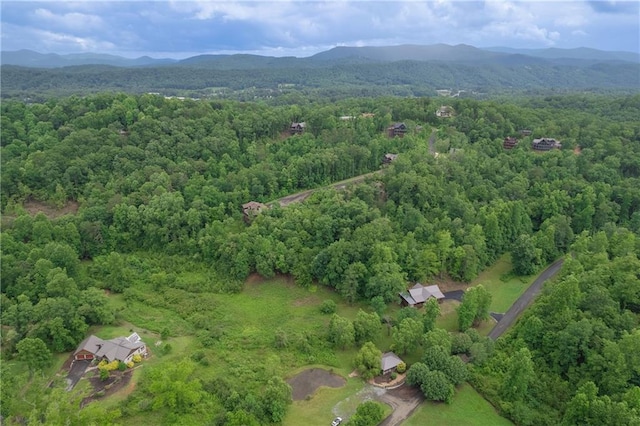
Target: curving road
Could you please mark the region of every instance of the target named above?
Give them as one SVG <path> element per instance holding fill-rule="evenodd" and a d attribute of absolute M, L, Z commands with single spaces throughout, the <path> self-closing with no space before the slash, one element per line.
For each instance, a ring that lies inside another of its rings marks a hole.
<path fill-rule="evenodd" d="M 560 270 L 565 259 L 559 259 L 542 272 L 533 283 L 514 303 L 495 326 L 488 335 L 491 339 L 495 340 L 503 334 L 515 321 L 518 317 L 533 301 L 540 292 L 542 288 L 543 283 L 549 279 L 554 277 Z"/>

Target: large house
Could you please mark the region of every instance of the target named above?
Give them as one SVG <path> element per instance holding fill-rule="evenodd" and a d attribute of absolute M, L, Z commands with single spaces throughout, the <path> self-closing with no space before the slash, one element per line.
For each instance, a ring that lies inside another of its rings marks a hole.
<path fill-rule="evenodd" d="M 262 203 L 254 201 L 252 201 L 242 205 L 243 215 L 245 221 L 249 221 L 263 210 L 268 209 L 268 206 Z"/>
<path fill-rule="evenodd" d="M 401 302 L 402 306 L 409 306 L 418 308 L 422 306 L 425 302 L 431 298 L 434 298 L 439 301 L 446 298 L 437 285 L 425 286 L 419 283 L 417 283 L 407 291 L 400 293 Z"/>
<path fill-rule="evenodd" d="M 388 127 L 387 131 L 390 138 L 397 136 L 402 138 L 407 131 L 407 126 L 403 123 L 394 123 L 392 126 Z"/>
<path fill-rule="evenodd" d="M 117 360 L 126 363 L 132 361 L 134 355 L 147 356 L 147 351 L 146 346 L 137 333 L 133 333 L 128 337 L 119 337 L 109 340 L 105 340 L 93 335 L 90 336 L 82 342 L 74 353 L 74 360 L 100 360 L 104 359 L 110 362 Z"/>
<path fill-rule="evenodd" d="M 294 135 L 295 134 L 302 134 L 304 131 L 306 127 L 306 123 L 304 122 L 295 122 L 291 124 L 290 129 L 290 134 Z"/>
<path fill-rule="evenodd" d="M 442 118 L 449 118 L 453 116 L 453 108 L 449 106 L 441 106 L 436 112 L 436 116 Z"/>
<path fill-rule="evenodd" d="M 383 375 L 392 372 L 396 370 L 397 366 L 403 362 L 395 353 L 391 352 L 385 352 L 381 358 L 381 369 Z"/>
<path fill-rule="evenodd" d="M 504 149 L 511 149 L 515 147 L 517 145 L 518 141 L 515 137 L 505 137 L 504 140 L 503 145 Z"/>
<path fill-rule="evenodd" d="M 561 143 L 556 140 L 552 138 L 540 138 L 538 139 L 534 139 L 532 143 L 532 149 L 542 151 L 547 151 L 553 149 L 561 149 Z"/>

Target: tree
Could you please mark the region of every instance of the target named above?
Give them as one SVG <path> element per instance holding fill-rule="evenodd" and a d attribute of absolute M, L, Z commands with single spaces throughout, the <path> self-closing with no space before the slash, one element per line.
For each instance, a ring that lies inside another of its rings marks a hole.
<path fill-rule="evenodd" d="M 536 271 L 540 263 L 540 255 L 539 251 L 535 246 L 533 239 L 528 234 L 522 234 L 516 240 L 512 249 L 511 254 L 514 270 L 519 275 L 531 275 Z"/>
<path fill-rule="evenodd" d="M 447 353 L 451 353 L 452 343 L 450 334 L 445 329 L 437 328 L 424 334 L 423 339 L 423 347 L 427 349 L 433 346 L 441 346 Z"/>
<path fill-rule="evenodd" d="M 411 366 L 407 372 L 406 379 L 407 384 L 414 386 L 420 386 L 427 378 L 427 374 L 430 370 L 424 363 L 420 362 L 416 362 Z"/>
<path fill-rule="evenodd" d="M 425 332 L 429 332 L 435 328 L 436 321 L 440 314 L 440 306 L 436 298 L 431 297 L 427 300 L 424 305 L 423 322 L 423 327 Z"/>
<path fill-rule="evenodd" d="M 455 392 L 454 387 L 444 373 L 440 371 L 430 371 L 426 373 L 424 381 L 421 383 L 420 388 L 423 393 L 428 400 L 439 401 L 443 401 L 450 405 Z"/>
<path fill-rule="evenodd" d="M 382 353 L 372 342 L 366 342 L 357 354 L 354 361 L 355 366 L 363 379 L 368 380 L 380 373 L 380 364 Z"/>
<path fill-rule="evenodd" d="M 470 336 L 464 333 L 454 333 L 451 338 L 451 354 L 468 354 L 472 344 L 473 343 Z"/>
<path fill-rule="evenodd" d="M 461 304 L 457 307 L 458 319 L 458 327 L 460 331 L 464 331 L 471 327 L 475 320 L 476 314 L 478 310 L 478 293 L 472 290 L 474 288 L 470 288 L 464 293 Z"/>
<path fill-rule="evenodd" d="M 285 417 L 288 405 L 292 402 L 292 391 L 290 385 L 285 382 L 282 378 L 275 376 L 269 380 L 263 394 L 263 408 L 269 422 L 280 423 Z"/>
<path fill-rule="evenodd" d="M 354 415 L 349 420 L 346 424 L 348 426 L 376 426 L 382 421 L 384 412 L 382 404 L 375 401 L 366 401 L 360 404 L 359 404 Z"/>
<path fill-rule="evenodd" d="M 355 332 L 353 323 L 346 318 L 338 316 L 337 314 L 333 314 L 330 321 L 328 331 L 328 341 L 336 347 L 346 348 L 346 347 L 355 343 Z"/>
<path fill-rule="evenodd" d="M 530 383 L 535 379 L 533 363 L 531 359 L 531 354 L 527 348 L 520 348 L 508 361 L 506 374 L 502 385 L 501 392 L 504 399 L 508 401 L 519 401 L 523 399 L 527 392 Z"/>
<path fill-rule="evenodd" d="M 186 413 L 202 399 L 206 395 L 202 389 L 202 385 L 199 379 L 192 377 L 196 367 L 194 363 L 187 359 L 185 359 L 177 363 L 155 367 L 149 370 L 147 377 L 148 382 L 146 388 L 153 397 L 153 404 L 154 408 L 167 407 L 177 413 Z"/>
<path fill-rule="evenodd" d="M 356 343 L 362 343 L 362 342 L 375 340 L 379 336 L 381 328 L 380 317 L 375 312 L 367 313 L 363 310 L 359 310 L 353 323 Z"/>
<path fill-rule="evenodd" d="M 44 342 L 38 338 L 26 338 L 18 342 L 16 346 L 20 359 L 24 361 L 27 365 L 32 376 L 35 371 L 42 370 L 52 362 L 51 353 Z"/>
<path fill-rule="evenodd" d="M 420 344 L 420 339 L 423 332 L 423 326 L 421 321 L 411 318 L 405 318 L 398 326 L 394 327 L 393 336 L 393 344 L 396 350 L 403 354 L 413 350 Z"/>

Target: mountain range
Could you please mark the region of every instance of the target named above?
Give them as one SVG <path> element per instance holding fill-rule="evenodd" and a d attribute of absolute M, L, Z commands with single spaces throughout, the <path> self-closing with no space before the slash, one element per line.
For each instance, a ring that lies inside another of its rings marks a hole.
<path fill-rule="evenodd" d="M 52 53 L 44 54 L 28 50 L 10 51 L 1 51 L 0 64 L 36 68 L 56 68 L 87 65 L 106 65 L 120 67 L 147 67 L 170 66 L 204 67 L 218 69 L 240 69 L 273 68 L 308 67 L 334 65 L 338 63 L 352 63 L 412 61 L 443 62 L 506 65 L 522 65 L 538 63 L 550 63 L 568 65 L 590 65 L 603 62 L 619 62 L 640 63 L 640 54 L 633 52 L 612 52 L 587 48 L 565 49 L 552 48 L 544 49 L 518 49 L 502 47 L 478 48 L 462 44 L 456 45 L 437 44 L 433 45 L 413 45 L 354 47 L 341 46 L 306 57 L 276 57 L 244 54 L 222 55 L 200 55 L 181 60 L 166 58 L 158 59 L 145 56 L 133 59 L 113 55 L 92 53 L 68 54 L 61 55 Z"/>

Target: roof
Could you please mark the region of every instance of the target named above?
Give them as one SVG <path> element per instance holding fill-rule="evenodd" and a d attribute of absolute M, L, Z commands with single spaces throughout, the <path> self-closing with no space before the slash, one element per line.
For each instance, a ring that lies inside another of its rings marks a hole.
<path fill-rule="evenodd" d="M 406 127 L 405 123 L 401 123 L 403 122 L 399 123 L 394 123 L 391 127 L 394 129 L 405 129 Z"/>
<path fill-rule="evenodd" d="M 295 122 L 291 124 L 291 127 L 299 127 L 303 128 L 306 127 L 306 122 Z"/>
<path fill-rule="evenodd" d="M 441 291 L 437 285 L 425 286 L 417 282 L 408 292 L 403 292 L 399 294 L 409 305 L 413 305 L 423 303 L 432 297 L 436 298 L 437 300 L 445 298 L 444 294 Z"/>
<path fill-rule="evenodd" d="M 265 204 L 258 202 L 252 201 L 242 205 L 243 210 L 260 210 L 267 207 Z"/>
<path fill-rule="evenodd" d="M 391 352 L 386 352 L 382 354 L 381 361 L 381 369 L 384 371 L 397 367 L 401 363 L 403 362 L 395 353 Z"/>
<path fill-rule="evenodd" d="M 123 337 L 120 337 L 109 340 L 104 340 L 96 336 L 92 335 L 83 341 L 74 353 L 74 355 L 83 350 L 85 350 L 91 353 L 96 357 L 101 358 L 105 358 L 110 362 L 116 360 L 124 361 L 133 351 L 145 346 L 136 332 L 127 338 Z"/>

